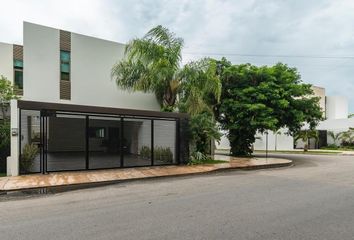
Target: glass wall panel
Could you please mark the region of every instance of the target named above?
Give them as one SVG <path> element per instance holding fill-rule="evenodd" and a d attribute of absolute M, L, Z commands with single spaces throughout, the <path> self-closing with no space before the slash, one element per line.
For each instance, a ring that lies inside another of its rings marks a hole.
<path fill-rule="evenodd" d="M 123 132 L 124 136 L 122 142 L 123 146 L 124 160 L 124 167 L 139 166 L 151 166 L 151 120 L 141 119 L 134 119 L 124 118 L 124 128 Z"/>
<path fill-rule="evenodd" d="M 158 120 L 154 120 L 154 165 L 177 164 L 176 157 L 176 121 Z"/>
<path fill-rule="evenodd" d="M 47 170 L 50 171 L 73 170 L 82 170 L 86 168 L 86 120 L 85 116 L 70 115 L 62 114 L 56 114 L 58 115 L 48 117 L 47 121 Z"/>
<path fill-rule="evenodd" d="M 107 168 L 111 168 L 120 167 L 120 145 L 121 123 L 120 118 L 96 117 L 90 116 L 89 119 L 88 137 L 89 137 L 89 169 Z"/>
<path fill-rule="evenodd" d="M 36 173 L 40 172 L 40 115 L 40 111 L 26 110 L 20 110 L 21 117 L 20 128 L 21 128 L 20 135 L 20 144 L 21 148 L 20 155 L 20 173 Z"/>

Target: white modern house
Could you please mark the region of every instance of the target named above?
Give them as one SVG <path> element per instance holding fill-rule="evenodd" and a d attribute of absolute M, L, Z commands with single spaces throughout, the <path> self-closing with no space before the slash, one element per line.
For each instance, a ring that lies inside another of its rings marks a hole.
<path fill-rule="evenodd" d="M 314 95 L 320 98 L 320 104 L 325 120 L 320 122 L 316 129 L 319 133 L 319 141 L 316 146 L 314 139 L 310 140 L 309 148 L 317 148 L 329 144 L 333 144 L 333 140 L 328 135 L 328 131 L 332 131 L 335 133 L 346 131 L 350 128 L 354 126 L 354 118 L 348 118 L 348 99 L 342 96 L 326 96 L 325 89 L 321 87 L 313 86 Z M 270 131 L 266 134 L 257 134 L 257 138 L 254 144 L 254 150 L 293 150 L 297 148 L 304 148 L 304 143 L 300 140 L 295 142 L 293 137 L 286 134 L 287 130 L 285 129 L 280 129 L 277 133 Z M 230 149 L 229 142 L 226 136 L 226 132 L 225 131 L 220 143 L 216 143 L 216 149 Z"/>
<path fill-rule="evenodd" d="M 124 44 L 100 39 L 40 25 L 24 22 L 23 27 L 23 45 L 0 43 L 0 73 L 17 86 L 20 99 L 11 101 L 11 154 L 7 162 L 7 174 L 13 176 L 30 173 L 44 173 L 55 171 L 82 170 L 172 164 L 177 164 L 186 160 L 188 144 L 183 131 L 183 125 L 188 119 L 188 115 L 176 113 L 162 113 L 154 94 L 122 91 L 111 78 L 111 68 L 124 56 Z M 38 155 L 30 167 L 26 166 L 23 152 L 30 144 L 38 146 Z"/>

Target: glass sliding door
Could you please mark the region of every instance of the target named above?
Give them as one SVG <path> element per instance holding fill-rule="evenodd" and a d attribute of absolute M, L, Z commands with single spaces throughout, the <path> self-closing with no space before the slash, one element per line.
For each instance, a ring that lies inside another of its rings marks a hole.
<path fill-rule="evenodd" d="M 52 116 L 48 116 L 46 126 L 46 163 L 47 171 L 83 170 L 86 169 L 86 116 L 63 114 L 55 114 Z"/>
<path fill-rule="evenodd" d="M 143 166 L 149 166 L 152 164 L 151 157 L 151 120 L 147 119 L 124 118 L 123 125 L 124 126 L 123 131 L 122 147 L 124 158 L 124 167 Z"/>
<path fill-rule="evenodd" d="M 88 137 L 89 165 L 89 169 L 110 168 L 116 168 L 121 166 L 121 127 L 121 123 L 120 118 L 106 117 L 99 117 L 89 116 L 88 133 Z"/>
<path fill-rule="evenodd" d="M 177 160 L 176 153 L 176 121 L 168 120 L 154 120 L 154 165 L 160 165 L 175 164 L 177 163 L 176 158 Z"/>
<path fill-rule="evenodd" d="M 38 173 L 41 171 L 40 152 L 41 135 L 40 120 L 40 111 L 28 110 L 20 110 L 20 157 L 19 162 L 20 166 L 20 173 Z"/>

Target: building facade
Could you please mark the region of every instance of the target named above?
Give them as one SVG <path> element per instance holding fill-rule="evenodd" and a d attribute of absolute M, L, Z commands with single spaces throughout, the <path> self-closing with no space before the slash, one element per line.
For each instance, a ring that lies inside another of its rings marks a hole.
<path fill-rule="evenodd" d="M 78 170 L 171 164 L 176 164 L 185 161 L 185 150 L 181 148 L 188 146 L 182 127 L 188 119 L 188 115 L 175 113 L 161 113 L 159 103 L 153 93 L 129 92 L 118 88 L 115 81 L 110 78 L 113 65 L 123 58 L 125 46 L 122 44 L 35 24 L 24 22 L 23 29 L 23 46 L 0 43 L 0 74 L 6 77 L 16 86 L 20 100 L 12 100 L 11 105 L 11 155 L 8 159 L 7 166 L 8 175 L 69 170 Z M 28 164 L 27 153 L 34 145 L 38 147 L 38 153 L 34 161 Z"/>

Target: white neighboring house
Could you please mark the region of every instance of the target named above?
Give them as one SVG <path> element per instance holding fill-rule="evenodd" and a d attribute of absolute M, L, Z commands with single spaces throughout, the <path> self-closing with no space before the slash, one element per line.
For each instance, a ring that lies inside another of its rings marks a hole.
<path fill-rule="evenodd" d="M 31 23 L 23 22 L 23 45 L 0 43 L 0 74 L 6 77 L 19 88 L 18 94 L 22 99 L 11 101 L 11 154 L 7 162 L 7 174 L 12 176 L 29 173 L 45 173 L 53 171 L 79 170 L 172 164 L 177 164 L 186 160 L 186 150 L 182 146 L 187 146 L 188 141 L 180 127 L 189 117 L 185 114 L 160 112 L 160 105 L 153 93 L 131 92 L 120 89 L 111 78 L 111 70 L 114 64 L 123 58 L 125 45 L 119 43 Z M 39 153 L 30 166 L 25 166 L 23 156 L 24 147 L 29 143 L 38 146 Z"/>
<path fill-rule="evenodd" d="M 320 132 L 320 145 L 333 144 L 333 140 L 328 136 L 327 131 L 332 131 L 336 133 L 345 131 L 354 126 L 354 118 L 348 118 L 348 99 L 342 96 L 326 96 L 324 88 L 313 86 L 314 95 L 320 97 L 320 106 L 326 119 L 326 120 L 320 122 L 316 129 Z M 300 140 L 295 143 L 293 137 L 286 134 L 286 129 L 281 129 L 276 133 L 269 131 L 268 134 L 268 150 L 294 150 L 294 148 L 303 148 L 304 143 Z M 254 150 L 265 150 L 267 147 L 267 134 L 256 134 L 257 139 L 254 144 Z M 223 131 L 223 135 L 219 145 L 216 141 L 216 149 L 230 149 L 229 142 Z M 309 148 L 317 148 L 314 140 L 310 140 Z"/>

